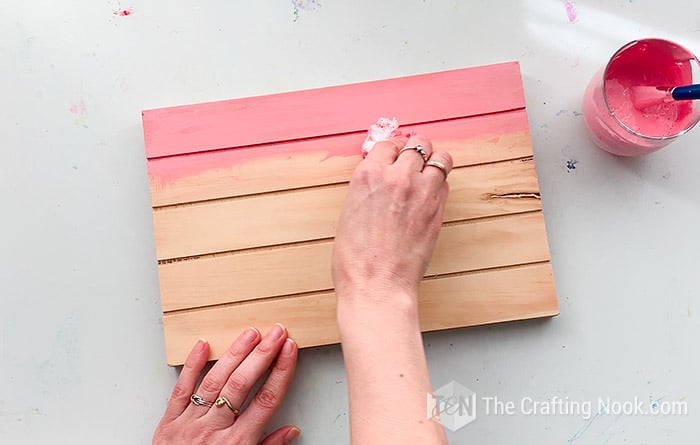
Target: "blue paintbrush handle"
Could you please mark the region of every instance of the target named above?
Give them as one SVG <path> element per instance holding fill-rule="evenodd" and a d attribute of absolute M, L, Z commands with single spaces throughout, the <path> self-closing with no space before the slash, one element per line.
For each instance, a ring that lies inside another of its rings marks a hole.
<path fill-rule="evenodd" d="M 672 92 L 672 96 L 674 100 L 689 100 L 700 99 L 700 84 L 696 84 L 694 85 L 681 86 L 673 88 Z"/>

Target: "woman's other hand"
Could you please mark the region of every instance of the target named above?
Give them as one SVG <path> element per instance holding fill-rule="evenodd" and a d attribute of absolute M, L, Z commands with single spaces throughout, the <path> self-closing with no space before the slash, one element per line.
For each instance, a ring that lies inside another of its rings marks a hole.
<path fill-rule="evenodd" d="M 210 345 L 200 339 L 187 358 L 162 419 L 156 429 L 153 440 L 153 445 L 196 444 L 217 445 L 246 444 L 281 445 L 290 443 L 301 433 L 296 427 L 289 425 L 280 428 L 270 434 L 260 442 L 263 433 L 274 413 L 280 406 L 294 373 L 298 351 L 297 346 L 288 336 L 286 329 L 281 325 L 275 325 L 264 338 L 255 328 L 250 328 L 241 335 L 203 378 L 197 389 L 197 383 L 209 357 Z M 271 366 L 271 372 L 244 411 L 239 412 L 254 386 Z"/>

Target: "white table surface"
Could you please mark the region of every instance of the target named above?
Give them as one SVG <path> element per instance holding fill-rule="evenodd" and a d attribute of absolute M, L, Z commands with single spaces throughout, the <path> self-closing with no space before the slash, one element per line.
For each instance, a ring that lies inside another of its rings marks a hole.
<path fill-rule="evenodd" d="M 296 15 L 292 1 L 148 1 L 0 1 L 0 196 L 0 443 L 148 444 L 178 372 L 165 365 L 149 195 L 140 113 L 144 109 L 348 83 L 515 60 L 521 61 L 561 315 L 550 319 L 426 334 L 426 348 L 435 387 L 454 379 L 482 395 L 506 400 L 563 398 L 596 402 L 599 397 L 687 402 L 688 415 L 658 417 L 601 415 L 480 416 L 475 422 L 449 436 L 452 444 L 678 444 L 696 442 L 695 422 L 700 419 L 699 292 L 697 254 L 699 249 L 700 129 L 660 152 L 638 159 L 620 159 L 596 149 L 587 139 L 581 117 L 581 96 L 589 78 L 619 46 L 635 38 L 653 36 L 673 39 L 700 52 L 700 7 L 695 0 L 663 2 L 648 0 L 576 1 L 576 20 L 570 24 L 565 1 L 339 0 L 301 1 Z M 339 346 L 302 351 L 295 382 L 276 423 L 294 422 L 303 429 L 302 444 L 348 444 L 347 386 Z M 131 16 L 113 15 L 114 10 L 134 7 Z"/>

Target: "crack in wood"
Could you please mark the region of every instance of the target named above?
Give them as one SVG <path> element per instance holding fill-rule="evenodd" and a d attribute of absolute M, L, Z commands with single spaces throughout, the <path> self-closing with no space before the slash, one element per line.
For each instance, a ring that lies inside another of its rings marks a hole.
<path fill-rule="evenodd" d="M 158 260 L 158 265 L 162 265 L 176 263 L 195 260 L 202 258 L 199 255 L 197 256 L 192 256 L 176 258 Z"/>
<path fill-rule="evenodd" d="M 539 192 L 528 192 L 524 193 L 517 193 L 495 194 L 490 194 L 487 200 L 500 199 L 528 199 L 526 198 L 535 199 L 541 199 L 541 196 Z"/>

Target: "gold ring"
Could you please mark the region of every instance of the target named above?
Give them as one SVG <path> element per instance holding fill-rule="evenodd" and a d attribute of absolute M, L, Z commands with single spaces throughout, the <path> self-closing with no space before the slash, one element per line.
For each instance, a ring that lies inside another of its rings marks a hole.
<path fill-rule="evenodd" d="M 234 408 L 230 401 L 224 396 L 219 396 L 214 403 L 215 406 L 218 407 L 226 406 L 233 412 L 234 416 L 234 418 L 238 417 L 240 411 L 236 408 Z"/>
<path fill-rule="evenodd" d="M 447 178 L 448 174 L 446 166 L 442 163 L 438 161 L 430 160 L 428 160 L 425 164 L 426 166 L 430 166 L 435 167 L 441 170 L 444 175 L 445 179 Z"/>
<path fill-rule="evenodd" d="M 404 147 L 400 150 L 398 154 L 399 156 L 404 152 L 408 150 L 413 150 L 420 154 L 424 161 L 425 162 L 427 161 L 429 157 L 422 145 L 418 144 L 417 145 Z"/>

